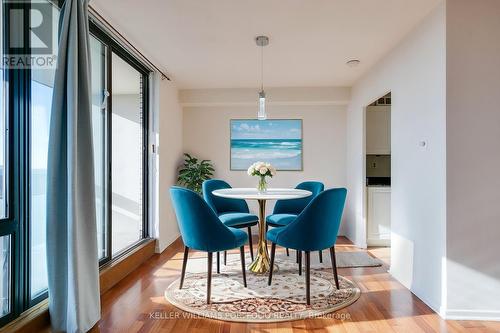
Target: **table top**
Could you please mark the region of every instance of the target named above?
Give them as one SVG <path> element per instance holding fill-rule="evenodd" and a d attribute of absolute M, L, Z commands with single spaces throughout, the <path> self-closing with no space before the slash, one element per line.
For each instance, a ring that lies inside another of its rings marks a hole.
<path fill-rule="evenodd" d="M 266 192 L 260 193 L 257 189 L 253 188 L 230 188 L 226 189 L 221 189 L 211 192 L 216 196 L 227 198 L 237 199 L 254 200 L 278 200 L 297 199 L 307 197 L 312 195 L 312 192 L 305 190 L 296 189 L 280 188 L 269 188 Z"/>

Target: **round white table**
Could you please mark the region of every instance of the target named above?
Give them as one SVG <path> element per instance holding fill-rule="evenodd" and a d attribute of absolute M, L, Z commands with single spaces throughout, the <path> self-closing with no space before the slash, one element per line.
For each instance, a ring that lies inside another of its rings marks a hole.
<path fill-rule="evenodd" d="M 268 272 L 270 267 L 270 261 L 267 249 L 265 233 L 266 228 L 265 215 L 266 200 L 283 200 L 304 198 L 312 195 L 312 192 L 298 189 L 272 188 L 264 192 L 260 192 L 256 189 L 252 188 L 230 188 L 228 189 L 222 189 L 211 192 L 216 196 L 232 199 L 257 200 L 259 204 L 259 238 L 257 254 L 253 263 L 249 266 L 249 270 L 254 273 L 260 274 L 264 274 Z"/>

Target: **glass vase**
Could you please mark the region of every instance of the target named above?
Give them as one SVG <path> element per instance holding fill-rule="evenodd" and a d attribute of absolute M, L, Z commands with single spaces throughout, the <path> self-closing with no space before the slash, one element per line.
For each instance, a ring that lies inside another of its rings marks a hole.
<path fill-rule="evenodd" d="M 257 189 L 259 193 L 265 193 L 267 190 L 267 184 L 265 176 L 259 176 L 259 181 L 257 187 Z"/>

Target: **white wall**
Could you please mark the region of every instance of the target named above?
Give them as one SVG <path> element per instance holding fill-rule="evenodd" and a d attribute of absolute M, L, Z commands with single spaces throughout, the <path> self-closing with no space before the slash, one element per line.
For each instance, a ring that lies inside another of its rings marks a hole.
<path fill-rule="evenodd" d="M 500 261 L 498 256 L 500 252 L 500 179 L 499 175 L 500 161 L 500 2 L 496 0 L 454 0 L 447 2 L 447 141 L 447 206 L 448 212 L 447 229 L 447 280 L 448 284 L 446 316 L 450 318 L 491 319 L 500 320 Z"/>
<path fill-rule="evenodd" d="M 346 142 L 346 102 L 349 97 L 349 88 L 294 88 L 284 89 L 276 88 L 267 90 L 268 100 L 267 112 L 270 119 L 303 119 L 303 171 L 280 171 L 276 177 L 270 180 L 270 187 L 292 187 L 303 180 L 318 180 L 324 182 L 326 187 L 346 186 L 345 152 Z M 181 100 L 183 104 L 183 146 L 185 151 L 201 158 L 212 160 L 216 170 L 215 177 L 223 179 L 236 187 L 255 187 L 257 180 L 247 175 L 245 171 L 230 171 L 230 119 L 255 119 L 257 111 L 257 93 L 255 89 L 215 89 L 213 90 L 189 90 L 181 91 Z M 250 206 L 253 211 L 257 212 L 255 204 Z M 268 213 L 272 208 L 272 203 L 268 207 Z"/>
<path fill-rule="evenodd" d="M 439 309 L 441 305 L 442 258 L 445 250 L 446 194 L 445 170 L 445 7 L 442 3 L 393 50 L 352 88 L 352 99 L 348 107 L 347 134 L 347 184 L 350 192 L 346 214 L 345 234 L 359 246 L 366 247 L 366 210 L 364 126 L 365 107 L 376 99 L 392 91 L 391 125 L 392 177 L 391 221 L 392 225 L 391 274 L 400 281 L 434 309 Z M 428 145 L 425 149 L 419 146 L 419 141 L 426 141 Z"/>
<path fill-rule="evenodd" d="M 179 232 L 176 219 L 170 199 L 169 188 L 176 183 L 177 177 L 177 169 L 181 161 L 182 153 L 182 109 L 178 100 L 178 90 L 171 81 L 164 80 L 160 82 L 159 97 L 159 145 L 158 149 L 159 167 L 159 179 L 158 184 L 159 198 L 158 202 L 159 210 L 159 226 L 158 235 L 157 252 L 161 252 L 179 236 Z"/>

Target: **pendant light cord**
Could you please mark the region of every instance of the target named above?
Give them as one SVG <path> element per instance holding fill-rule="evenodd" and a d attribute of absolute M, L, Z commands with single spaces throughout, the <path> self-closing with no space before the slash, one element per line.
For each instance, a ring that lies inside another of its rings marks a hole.
<path fill-rule="evenodd" d="M 264 75 L 264 64 L 263 51 L 264 47 L 265 46 L 261 45 L 261 91 L 263 91 Z"/>

